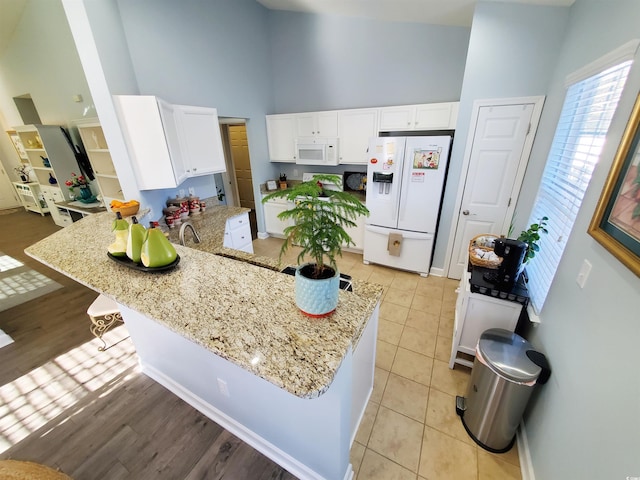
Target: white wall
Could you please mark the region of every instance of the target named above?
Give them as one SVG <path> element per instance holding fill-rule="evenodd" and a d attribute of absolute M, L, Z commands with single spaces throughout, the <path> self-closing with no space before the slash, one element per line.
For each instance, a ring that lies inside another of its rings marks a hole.
<path fill-rule="evenodd" d="M 61 3 L 57 1 L 28 0 L 10 43 L 0 56 L 0 126 L 4 131 L 23 124 L 13 101 L 13 97 L 27 94 L 31 95 L 43 123 L 48 124 L 68 126 L 72 120 L 82 118 L 85 107 L 92 104 L 92 100 L 66 19 Z M 15 150 L 5 134 L 0 137 L 0 158 L 4 164 L 7 172 L 15 181 L 19 180 L 12 168 L 19 163 Z M 72 97 L 77 94 L 82 95 L 84 101 L 80 103 L 74 102 Z"/>
<path fill-rule="evenodd" d="M 539 389 L 526 417 L 526 425 L 536 478 L 547 480 L 574 478 L 601 480 L 640 476 L 640 414 L 640 380 L 637 349 L 640 344 L 640 318 L 638 311 L 640 280 L 586 233 L 614 155 L 640 85 L 640 61 L 634 67 L 610 129 L 606 144 L 584 200 L 548 298 L 541 313 L 542 324 L 528 333 L 528 338 L 548 355 L 553 371 L 550 382 Z M 632 39 L 640 37 L 640 3 L 634 0 L 603 2 L 596 0 L 579 0 L 571 9 L 565 42 L 559 47 L 560 55 L 549 90 L 547 105 L 551 113 L 543 121 L 537 141 L 540 155 L 548 149 L 565 94 L 563 83 L 566 75 Z M 594 265 L 585 288 L 581 290 L 575 281 L 584 258 Z M 539 181 L 539 172 L 528 171 L 526 179 L 528 190 L 535 190 Z M 594 25 L 600 34 L 593 36 Z"/>

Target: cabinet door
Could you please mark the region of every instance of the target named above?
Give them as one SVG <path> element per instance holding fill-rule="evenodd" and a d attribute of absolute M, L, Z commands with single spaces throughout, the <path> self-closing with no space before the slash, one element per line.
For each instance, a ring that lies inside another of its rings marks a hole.
<path fill-rule="evenodd" d="M 414 119 L 416 110 L 415 105 L 406 105 L 408 106 L 388 107 L 380 108 L 379 113 L 380 117 L 379 130 L 382 131 L 407 130 L 412 130 L 414 127 Z"/>
<path fill-rule="evenodd" d="M 316 117 L 315 113 L 309 112 L 311 113 L 303 113 L 295 115 L 295 119 L 296 137 L 308 137 L 316 135 Z"/>
<path fill-rule="evenodd" d="M 492 328 L 502 328 L 514 332 L 522 307 L 520 304 L 513 302 L 493 298 L 478 294 L 469 294 L 467 301 L 464 323 L 458 349 L 466 353 L 473 354 L 477 343 L 482 333 L 486 330 Z"/>
<path fill-rule="evenodd" d="M 270 115 L 266 116 L 266 123 L 268 140 L 269 156 L 271 162 L 282 162 L 295 163 L 295 146 L 296 120 L 294 115 L 286 114 L 288 115 Z"/>
<path fill-rule="evenodd" d="M 175 108 L 179 127 L 183 156 L 185 160 L 186 172 L 188 176 L 198 176 L 222 172 L 226 171 L 224 155 L 217 113 L 217 109 L 211 108 L 179 105 Z"/>
<path fill-rule="evenodd" d="M 323 137 L 338 137 L 338 115 L 337 111 L 328 111 L 326 112 L 318 112 L 316 115 L 316 135 Z"/>
<path fill-rule="evenodd" d="M 181 142 L 181 133 L 178 124 L 178 115 L 179 109 L 175 106 L 157 98 L 158 107 L 162 121 L 163 128 L 170 159 L 175 178 L 176 185 L 182 183 L 188 176 L 186 161 L 188 157 L 183 152 L 183 146 L 184 142 Z"/>
<path fill-rule="evenodd" d="M 356 226 L 354 227 L 344 229 L 351 238 L 354 243 L 347 248 L 350 248 L 359 250 L 363 250 L 364 246 L 364 231 L 365 217 L 361 215 L 356 219 Z"/>
<path fill-rule="evenodd" d="M 377 117 L 378 113 L 377 109 L 356 109 L 354 110 L 345 110 L 339 112 L 338 120 L 339 154 L 339 164 L 367 164 L 367 151 L 370 138 L 377 136 Z"/>
<path fill-rule="evenodd" d="M 279 214 L 289 208 L 290 204 L 286 203 L 282 203 L 275 201 L 269 201 L 264 204 L 265 227 L 268 234 L 284 237 L 284 229 L 288 226 L 293 225 L 292 220 L 282 221 L 278 216 Z"/>
<path fill-rule="evenodd" d="M 418 105 L 416 108 L 414 129 L 434 130 L 432 129 L 446 129 L 450 128 L 452 111 L 452 103 L 439 103 L 435 104 Z"/>
<path fill-rule="evenodd" d="M 114 101 L 127 146 L 139 189 L 144 190 L 167 188 L 175 188 L 178 184 L 174 171 L 164 130 L 164 126 L 156 97 L 129 95 L 120 96 L 116 95 Z M 169 120 L 173 114 L 165 109 L 165 117 Z M 175 139 L 175 132 L 171 137 Z M 179 143 L 177 149 L 179 153 Z"/>
<path fill-rule="evenodd" d="M 338 136 L 338 111 L 327 111 L 325 112 L 314 112 L 295 114 L 296 132 L 296 136 L 301 137 L 319 136 L 320 137 L 334 137 Z"/>

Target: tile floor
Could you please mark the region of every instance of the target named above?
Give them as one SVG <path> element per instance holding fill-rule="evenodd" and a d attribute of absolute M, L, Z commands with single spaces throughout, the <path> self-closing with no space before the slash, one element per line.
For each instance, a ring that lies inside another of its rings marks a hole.
<path fill-rule="evenodd" d="M 448 366 L 452 337 L 457 281 L 433 276 L 425 277 L 376 265 L 364 265 L 360 254 L 344 252 L 338 263 L 340 271 L 354 277 L 383 285 L 385 289 L 380 311 L 374 390 L 351 450 L 351 459 L 357 480 L 424 480 L 454 479 L 501 480 L 521 479 L 517 447 L 502 455 L 492 454 L 477 446 L 467 434 L 455 412 L 455 396 L 465 394 L 470 369 L 459 366 L 452 370 Z M 277 258 L 282 241 L 274 238 L 253 241 L 256 254 Z M 289 251 L 282 262 L 295 264 L 298 252 Z"/>

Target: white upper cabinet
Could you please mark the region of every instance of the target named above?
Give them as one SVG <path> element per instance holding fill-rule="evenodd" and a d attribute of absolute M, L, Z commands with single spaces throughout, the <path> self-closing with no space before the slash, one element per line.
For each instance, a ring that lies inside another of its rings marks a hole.
<path fill-rule="evenodd" d="M 359 109 L 339 111 L 338 116 L 339 157 L 339 164 L 367 164 L 366 154 L 368 147 L 370 138 L 377 136 L 378 109 L 372 108 L 368 109 Z"/>
<path fill-rule="evenodd" d="M 294 114 L 276 114 L 266 116 L 266 122 L 268 141 L 269 155 L 271 162 L 282 162 L 295 163 L 296 118 Z"/>
<path fill-rule="evenodd" d="M 295 114 L 296 124 L 296 136 L 301 137 L 309 137 L 313 136 L 326 137 L 338 137 L 338 111 L 325 111 L 323 112 L 314 112 Z"/>
<path fill-rule="evenodd" d="M 139 96 L 126 95 L 113 97 L 117 112 L 131 158 L 139 190 L 175 188 L 187 178 L 194 176 L 224 171 L 224 158 L 216 110 L 211 108 L 172 105 L 155 96 Z"/>
<path fill-rule="evenodd" d="M 454 129 L 456 125 L 458 108 L 458 102 L 440 103 L 386 107 L 380 108 L 379 119 L 379 131 L 420 130 Z"/>
<path fill-rule="evenodd" d="M 337 137 L 339 141 L 339 164 L 366 164 L 366 151 L 371 137 L 377 136 L 379 131 L 434 130 L 446 130 L 455 129 L 458 111 L 458 102 L 412 105 L 316 112 L 266 115 L 266 120 L 270 162 L 281 162 L 296 163 L 295 142 L 298 137 Z"/>
<path fill-rule="evenodd" d="M 226 171 L 224 154 L 217 112 L 215 108 L 175 105 L 174 112 L 180 134 L 180 138 L 187 175 L 192 177 L 222 172 Z"/>

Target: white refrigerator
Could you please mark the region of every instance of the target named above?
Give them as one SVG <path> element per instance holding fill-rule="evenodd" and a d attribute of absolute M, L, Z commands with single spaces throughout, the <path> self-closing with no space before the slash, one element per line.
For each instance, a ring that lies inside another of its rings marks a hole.
<path fill-rule="evenodd" d="M 452 136 L 438 135 L 439 136 L 381 137 L 371 139 L 368 152 L 366 204 L 370 214 L 365 224 L 365 232 L 363 257 L 364 263 L 374 263 L 414 272 L 427 276 L 429 272 L 452 142 Z"/>

